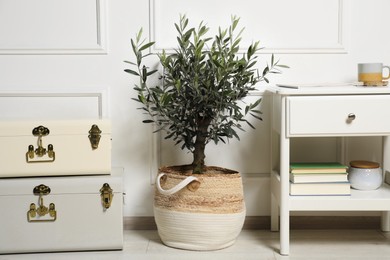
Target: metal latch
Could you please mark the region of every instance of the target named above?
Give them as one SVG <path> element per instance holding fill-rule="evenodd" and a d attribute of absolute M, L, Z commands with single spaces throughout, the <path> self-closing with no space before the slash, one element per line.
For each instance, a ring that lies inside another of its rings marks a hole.
<path fill-rule="evenodd" d="M 104 183 L 101 189 L 100 188 L 101 198 L 102 204 L 105 210 L 109 208 L 111 205 L 112 200 L 114 195 L 112 190 L 108 183 Z"/>
<path fill-rule="evenodd" d="M 43 126 L 37 126 L 39 127 L 35 127 L 32 131 L 33 136 L 37 136 L 38 137 L 37 144 L 38 147 L 34 150 L 34 145 L 30 145 L 28 146 L 28 150 L 26 154 L 26 162 L 29 163 L 53 162 L 55 159 L 55 155 L 54 148 L 52 144 L 47 145 L 47 149 L 43 147 L 43 143 L 42 138 L 50 133 L 49 129 Z M 40 159 L 45 156 L 46 154 L 49 159 Z M 39 157 L 35 160 L 33 160 L 35 156 Z"/>
<path fill-rule="evenodd" d="M 90 130 L 89 131 L 89 135 L 88 137 L 90 141 L 92 149 L 94 150 L 98 148 L 100 139 L 101 138 L 101 134 L 102 132 L 96 124 L 95 124 L 93 125 L 92 125 Z"/>
<path fill-rule="evenodd" d="M 46 195 L 50 194 L 51 190 L 48 186 L 47 186 L 43 184 L 40 185 L 35 187 L 33 190 L 34 195 L 38 195 L 39 197 L 38 207 L 33 203 L 30 204 L 30 207 L 27 213 L 27 218 L 28 222 L 51 222 L 56 220 L 57 214 L 54 203 L 50 203 L 48 208 L 45 206 L 43 200 L 43 196 Z M 50 218 L 40 218 L 43 217 L 48 214 L 49 214 Z M 36 218 L 38 219 L 33 219 Z"/>

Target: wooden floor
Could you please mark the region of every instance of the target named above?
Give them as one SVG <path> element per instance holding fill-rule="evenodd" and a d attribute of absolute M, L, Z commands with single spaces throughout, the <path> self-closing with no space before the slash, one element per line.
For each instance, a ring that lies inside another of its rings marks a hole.
<path fill-rule="evenodd" d="M 221 250 L 209 252 L 197 252 L 175 249 L 164 246 L 161 242 L 156 230 L 124 230 L 124 249 L 119 251 L 79 252 L 60 253 L 26 254 L 0 255 L 0 260 L 70 260 L 117 260 L 121 259 L 132 260 L 164 260 L 168 260 L 172 259 L 177 260 L 207 259 L 214 260 L 249 260 L 254 259 L 258 260 L 285 259 L 323 259 L 329 260 L 362 259 L 366 260 L 385 259 L 390 259 L 390 233 L 383 233 L 376 229 L 360 230 L 355 229 L 331 230 L 321 229 L 323 230 L 291 230 L 290 252 L 290 256 L 281 256 L 279 253 L 279 233 L 262 230 L 243 230 L 236 243 L 231 247 Z"/>

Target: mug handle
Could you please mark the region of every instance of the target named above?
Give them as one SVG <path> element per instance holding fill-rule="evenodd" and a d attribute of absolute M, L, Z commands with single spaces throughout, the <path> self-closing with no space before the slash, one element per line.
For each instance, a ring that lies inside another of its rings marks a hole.
<path fill-rule="evenodd" d="M 383 73 L 382 75 L 382 79 L 385 80 L 390 78 L 390 67 L 388 66 L 383 66 L 382 69 L 387 68 L 388 72 L 388 76 L 387 77 L 383 76 Z"/>

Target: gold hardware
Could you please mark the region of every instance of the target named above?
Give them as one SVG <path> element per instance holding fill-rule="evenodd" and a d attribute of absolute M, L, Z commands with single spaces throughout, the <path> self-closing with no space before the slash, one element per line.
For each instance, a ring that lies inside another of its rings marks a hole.
<path fill-rule="evenodd" d="M 109 208 L 111 205 L 112 200 L 114 195 L 112 190 L 108 183 L 104 183 L 101 189 L 100 188 L 101 198 L 102 204 L 105 210 Z"/>
<path fill-rule="evenodd" d="M 29 161 L 28 159 L 33 159 L 34 157 L 34 147 L 33 145 L 29 145 L 27 154 L 25 155 L 29 157 L 25 157 L 27 158 L 27 162 Z"/>
<path fill-rule="evenodd" d="M 99 128 L 96 124 L 95 124 L 91 126 L 91 130 L 90 128 L 88 139 L 89 138 L 91 145 L 93 150 L 98 148 L 99 143 L 101 136 L 102 131 Z"/>
<path fill-rule="evenodd" d="M 29 144 L 28 149 L 28 150 L 26 154 L 26 162 L 29 163 L 54 162 L 55 158 L 55 154 L 53 145 L 51 144 L 48 145 L 47 149 L 43 147 L 42 136 L 46 136 L 50 133 L 49 129 L 43 126 L 39 126 L 35 128 L 34 128 L 32 132 L 33 135 L 38 137 L 37 143 L 38 147 L 34 150 L 34 146 Z M 33 160 L 35 156 L 35 155 L 39 158 L 40 158 L 46 155 L 51 159 L 46 159 L 42 160 L 42 159 Z"/>
<path fill-rule="evenodd" d="M 33 190 L 33 194 L 36 195 L 46 195 L 50 194 L 51 190 L 50 187 L 47 186 L 43 184 L 42 184 L 38 186 L 36 186 Z"/>
<path fill-rule="evenodd" d="M 38 205 L 38 209 L 35 204 L 36 203 L 31 203 L 29 209 L 27 213 L 27 218 L 28 222 L 52 222 L 56 220 L 57 214 L 54 203 L 50 203 L 48 207 L 44 206 L 43 197 L 44 196 L 50 194 L 51 190 L 48 186 L 42 184 L 38 186 L 36 186 L 33 190 L 33 194 L 39 196 Z M 52 218 L 47 218 L 41 219 L 39 218 L 48 214 Z M 38 215 L 38 219 L 32 219 L 37 217 Z"/>

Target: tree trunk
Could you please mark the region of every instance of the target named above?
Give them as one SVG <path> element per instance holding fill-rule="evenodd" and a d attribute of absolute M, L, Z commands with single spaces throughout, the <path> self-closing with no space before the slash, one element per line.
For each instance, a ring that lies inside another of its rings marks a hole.
<path fill-rule="evenodd" d="M 206 142 L 208 134 L 208 128 L 212 119 L 210 118 L 203 118 L 198 120 L 198 128 L 193 155 L 193 173 L 203 173 L 205 164 L 204 159 L 205 161 L 205 152 Z"/>

